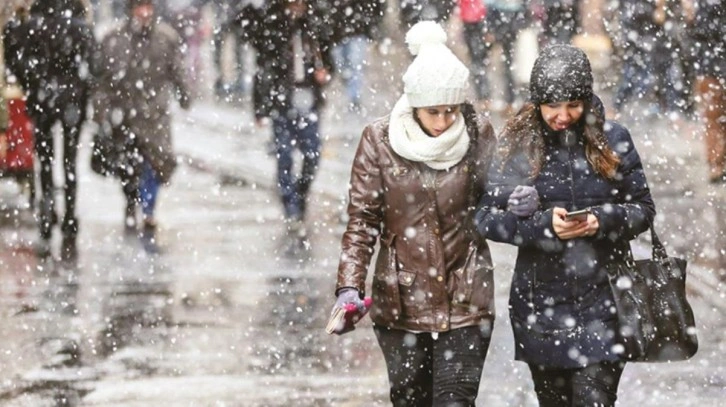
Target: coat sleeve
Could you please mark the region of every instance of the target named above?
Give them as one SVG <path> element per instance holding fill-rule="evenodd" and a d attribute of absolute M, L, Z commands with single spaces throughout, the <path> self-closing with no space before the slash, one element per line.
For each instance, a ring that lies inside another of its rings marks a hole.
<path fill-rule="evenodd" d="M 484 237 L 493 241 L 511 244 L 520 247 L 531 246 L 547 251 L 558 251 L 562 249 L 562 244 L 552 229 L 552 210 L 537 211 L 531 216 L 527 218 L 521 218 L 507 210 L 507 203 L 509 196 L 517 185 L 532 185 L 529 176 L 529 167 L 526 158 L 523 154 L 517 154 L 502 165 L 500 156 L 496 155 L 490 168 L 485 192 L 480 200 L 475 217 L 475 222 L 479 233 Z"/>
<path fill-rule="evenodd" d="M 349 202 L 347 211 L 349 218 L 346 230 L 342 239 L 337 281 L 336 291 L 343 287 L 356 287 L 362 294 L 365 290 L 365 283 L 368 267 L 374 252 L 374 248 L 381 231 L 381 225 L 383 218 L 383 184 L 372 127 L 368 126 L 364 131 L 353 161 L 349 191 Z"/>
<path fill-rule="evenodd" d="M 655 216 L 655 205 L 650 192 L 641 160 L 629 133 L 625 128 L 613 123 L 613 132 L 616 136 L 611 142 L 611 146 L 621 159 L 616 176 L 618 183 L 618 188 L 616 192 L 616 200 L 612 203 L 597 206 L 592 208 L 593 213 L 598 219 L 600 225 L 597 239 L 620 240 L 631 240 L 648 229 Z"/>

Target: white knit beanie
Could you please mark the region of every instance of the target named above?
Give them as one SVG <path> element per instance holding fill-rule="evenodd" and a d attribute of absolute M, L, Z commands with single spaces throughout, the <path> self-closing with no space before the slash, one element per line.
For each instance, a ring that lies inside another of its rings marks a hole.
<path fill-rule="evenodd" d="M 421 107 L 459 104 L 465 102 L 469 81 L 469 70 L 451 51 L 446 45 L 447 35 L 440 25 L 433 21 L 421 21 L 413 26 L 408 32 L 405 39 L 411 53 L 416 56 L 403 76 L 404 90 L 411 107 Z"/>

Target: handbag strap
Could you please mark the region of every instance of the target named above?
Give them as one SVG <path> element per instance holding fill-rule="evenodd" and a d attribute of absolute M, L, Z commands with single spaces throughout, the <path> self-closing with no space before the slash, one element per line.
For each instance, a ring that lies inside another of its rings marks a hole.
<path fill-rule="evenodd" d="M 652 260 L 662 261 L 668 258 L 667 252 L 664 246 L 660 240 L 653 226 L 653 222 L 649 220 L 649 227 L 651 232 L 652 250 Z"/>
<path fill-rule="evenodd" d="M 651 234 L 651 238 L 652 250 L 651 257 L 653 261 L 661 262 L 665 261 L 668 257 L 667 251 L 658 236 L 653 226 L 653 222 L 649 220 L 649 227 Z M 625 260 L 627 264 L 634 267 L 635 261 L 633 254 L 629 247 L 626 251 Z"/>

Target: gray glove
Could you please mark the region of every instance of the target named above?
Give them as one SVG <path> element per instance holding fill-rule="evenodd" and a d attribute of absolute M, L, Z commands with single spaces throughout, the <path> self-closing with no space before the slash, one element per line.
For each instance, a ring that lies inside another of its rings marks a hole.
<path fill-rule="evenodd" d="M 508 202 L 508 207 L 509 211 L 520 217 L 529 217 L 539 208 L 539 196 L 536 188 L 530 186 L 518 185 L 509 197 Z"/>
<path fill-rule="evenodd" d="M 334 308 L 343 308 L 346 304 L 351 303 L 355 305 L 361 313 L 365 312 L 366 308 L 364 303 L 360 296 L 359 292 L 357 289 L 349 287 L 339 289 L 337 295 L 337 299 Z"/>

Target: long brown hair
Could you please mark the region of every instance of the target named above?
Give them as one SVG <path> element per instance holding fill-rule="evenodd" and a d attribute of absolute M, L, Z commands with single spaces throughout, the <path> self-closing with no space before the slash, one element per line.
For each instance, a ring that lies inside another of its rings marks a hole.
<path fill-rule="evenodd" d="M 529 161 L 531 168 L 530 178 L 534 179 L 538 176 L 544 163 L 544 124 L 539 107 L 528 101 L 517 114 L 508 121 L 499 139 L 498 153 L 502 158 L 502 168 L 517 152 L 523 152 Z M 586 158 L 595 171 L 607 179 L 615 178 L 620 159 L 608 144 L 604 131 L 605 118 L 601 108 L 593 108 L 591 102 L 586 102 L 582 120 L 584 121 L 583 130 Z"/>

